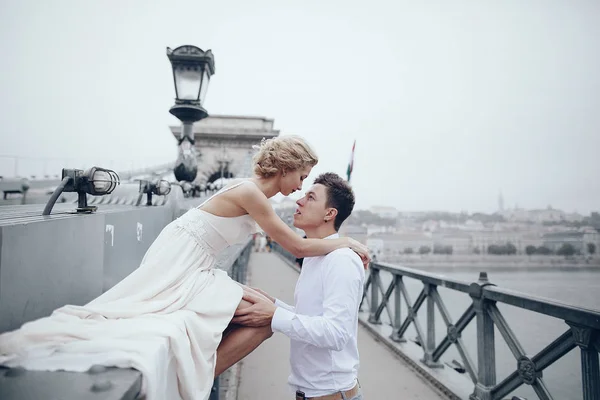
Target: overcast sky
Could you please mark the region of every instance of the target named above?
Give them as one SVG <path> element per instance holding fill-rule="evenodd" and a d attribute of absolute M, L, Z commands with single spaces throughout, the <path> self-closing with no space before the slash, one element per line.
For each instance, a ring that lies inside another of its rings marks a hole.
<path fill-rule="evenodd" d="M 600 209 L 600 4 L 597 0 L 414 1 L 287 1 L 283 0 L 195 1 L 61 1 L 0 0 L 0 155 L 21 156 L 18 167 L 21 174 L 59 173 L 62 165 L 104 165 L 119 169 L 173 161 L 177 146 L 167 127 L 179 122 L 167 112 L 174 98 L 171 68 L 164 49 L 189 43 L 214 52 L 217 67 L 204 105 L 211 114 L 259 115 L 275 119 L 275 127 L 285 134 L 302 134 L 316 149 L 321 159 L 312 176 L 324 171 L 345 172 L 354 138 L 357 143 L 353 180 L 359 209 L 382 204 L 406 210 L 496 211 L 500 189 L 507 205 L 534 208 L 554 207 L 584 213 Z M 0 175 L 11 175 L 16 165 L 12 159 L 0 156 Z"/>

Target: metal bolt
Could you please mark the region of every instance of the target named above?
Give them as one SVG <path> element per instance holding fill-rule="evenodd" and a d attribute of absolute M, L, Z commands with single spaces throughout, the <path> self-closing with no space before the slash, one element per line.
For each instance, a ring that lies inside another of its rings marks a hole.
<path fill-rule="evenodd" d="M 107 369 L 105 366 L 99 365 L 93 365 L 88 371 L 89 374 L 96 374 L 103 373 L 107 371 Z"/>
<path fill-rule="evenodd" d="M 458 331 L 458 330 L 455 325 L 449 325 L 447 328 L 447 333 L 448 339 L 451 343 L 455 344 L 460 336 L 460 334 Z"/>
<path fill-rule="evenodd" d="M 101 392 L 109 390 L 113 387 L 111 381 L 105 380 L 101 381 L 96 382 L 92 385 L 91 390 L 93 392 Z"/>
<path fill-rule="evenodd" d="M 485 283 L 489 282 L 487 272 L 480 272 L 478 281 L 481 283 Z"/>

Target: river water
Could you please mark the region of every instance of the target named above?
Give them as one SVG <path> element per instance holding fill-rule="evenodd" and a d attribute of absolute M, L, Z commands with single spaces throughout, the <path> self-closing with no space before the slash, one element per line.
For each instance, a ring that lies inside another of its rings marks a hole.
<path fill-rule="evenodd" d="M 600 271 L 573 270 L 567 271 L 494 271 L 488 273 L 489 280 L 498 286 L 515 290 L 527 294 L 551 299 L 572 305 L 594 310 L 600 310 Z M 568 329 L 565 321 L 498 303 L 499 308 L 527 354 L 531 357 L 552 342 Z M 555 400 L 582 400 L 580 356 L 579 348 L 576 348 L 544 371 L 543 378 L 550 392 Z M 501 381 L 516 369 L 517 363 L 497 328 L 495 334 L 497 383 Z M 444 288 L 437 288 L 455 324 L 471 302 L 470 296 Z M 476 323 L 475 318 L 461 335 L 473 362 L 477 366 L 476 337 Z M 478 272 L 457 272 L 439 269 L 430 272 L 435 274 L 468 282 L 475 282 L 478 277 Z M 419 281 L 405 278 L 405 284 L 413 304 L 424 285 Z M 436 307 L 436 345 L 446 336 L 446 327 Z M 530 400 L 538 398 L 532 389 L 525 385 L 510 394 L 522 396 Z M 442 362 L 456 360 L 463 362 L 454 345 L 442 356 Z M 418 317 L 422 328 L 426 336 L 426 303 L 419 310 Z M 391 281 L 391 274 L 381 271 L 382 281 L 385 290 Z M 416 331 L 412 325 L 404 336 L 409 340 L 416 338 Z M 389 323 L 389 319 L 385 310 L 382 314 L 382 322 Z M 402 304 L 402 317 L 406 317 L 406 306 Z M 389 309 L 393 316 L 393 304 Z M 465 379 L 469 379 L 465 372 Z"/>

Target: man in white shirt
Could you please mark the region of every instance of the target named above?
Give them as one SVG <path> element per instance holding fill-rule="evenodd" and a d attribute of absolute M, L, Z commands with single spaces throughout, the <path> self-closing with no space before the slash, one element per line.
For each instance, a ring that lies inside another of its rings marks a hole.
<path fill-rule="evenodd" d="M 273 331 L 282 333 L 289 337 L 291 349 L 290 355 L 291 373 L 287 382 L 296 393 L 296 399 L 331 400 L 362 400 L 358 378 L 359 356 L 357 344 L 358 311 L 363 292 L 365 274 L 361 258 L 349 248 L 333 251 L 326 256 L 305 258 L 295 291 L 295 308 L 257 289 L 260 294 L 245 288 L 244 299 L 252 303 L 251 307 L 238 311 L 233 321 L 243 325 L 258 326 L 270 323 Z M 319 176 L 303 198 L 297 201 L 298 207 L 294 216 L 294 226 L 303 230 L 308 238 L 337 238 L 340 225 L 351 213 L 355 203 L 353 191 L 347 182 L 336 174 L 327 173 Z"/>

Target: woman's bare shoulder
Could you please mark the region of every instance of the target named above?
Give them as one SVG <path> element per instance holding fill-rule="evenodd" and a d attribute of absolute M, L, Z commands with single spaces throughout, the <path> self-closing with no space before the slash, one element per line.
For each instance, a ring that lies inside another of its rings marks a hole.
<path fill-rule="evenodd" d="M 268 200 L 264 194 L 256 184 L 250 179 L 238 179 L 237 182 L 232 182 L 231 186 L 237 186 L 235 189 L 230 191 L 230 195 L 232 199 L 235 199 L 237 204 L 243 203 L 247 201 L 263 201 L 268 202 Z"/>

